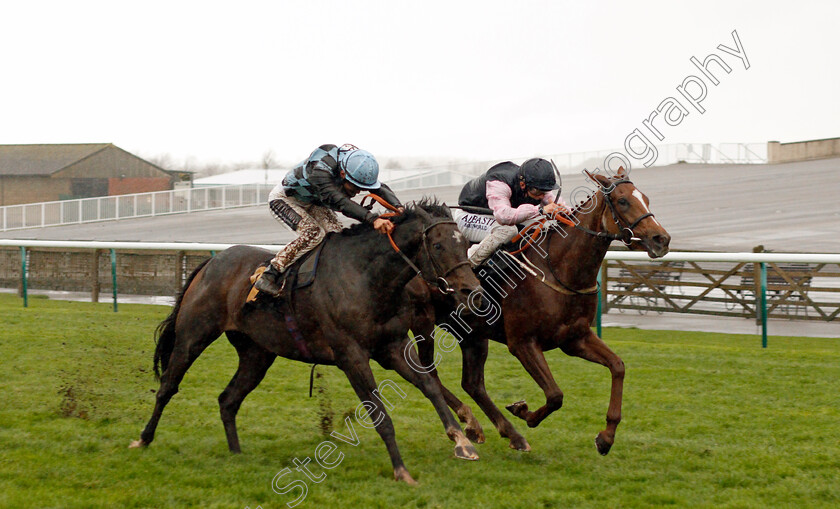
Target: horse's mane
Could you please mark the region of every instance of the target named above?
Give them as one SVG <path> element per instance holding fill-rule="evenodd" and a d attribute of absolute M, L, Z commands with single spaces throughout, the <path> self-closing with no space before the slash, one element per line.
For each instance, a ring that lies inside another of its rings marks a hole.
<path fill-rule="evenodd" d="M 597 190 L 591 194 L 584 200 L 574 205 L 571 210 L 571 215 L 576 215 L 588 202 L 592 201 L 593 197 L 597 194 L 598 190 Z"/>
<path fill-rule="evenodd" d="M 419 201 L 410 203 L 405 206 L 405 213 L 391 218 L 396 226 L 419 217 L 418 216 L 417 208 L 422 209 L 433 217 L 440 218 L 452 219 L 451 211 L 448 206 L 440 202 L 434 197 L 424 197 Z M 372 225 L 365 223 L 358 223 L 341 231 L 341 236 L 357 236 L 366 232 L 373 231 Z"/>
<path fill-rule="evenodd" d="M 571 210 L 571 214 L 574 215 L 578 213 L 581 209 L 595 197 L 599 191 L 603 191 L 599 185 L 598 189 L 594 190 L 587 198 L 579 203 L 573 205 Z M 611 182 L 621 180 L 621 178 L 617 177 L 608 177 Z"/>

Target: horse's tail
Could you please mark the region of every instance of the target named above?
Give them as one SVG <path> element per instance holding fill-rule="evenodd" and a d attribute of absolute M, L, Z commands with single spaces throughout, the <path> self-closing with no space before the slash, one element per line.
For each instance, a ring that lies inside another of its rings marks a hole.
<path fill-rule="evenodd" d="M 154 370 L 156 378 L 159 380 L 162 372 L 166 372 L 171 354 L 174 349 L 176 337 L 175 330 L 176 319 L 179 312 L 182 300 L 186 291 L 190 286 L 197 273 L 213 258 L 209 258 L 205 260 L 189 275 L 185 284 L 177 296 L 175 304 L 172 311 L 169 316 L 158 325 L 155 331 L 155 336 L 156 346 L 154 354 Z"/>

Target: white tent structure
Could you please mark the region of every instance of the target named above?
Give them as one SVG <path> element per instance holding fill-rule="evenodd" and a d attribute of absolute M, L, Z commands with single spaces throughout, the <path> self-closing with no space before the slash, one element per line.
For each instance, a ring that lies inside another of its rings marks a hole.
<path fill-rule="evenodd" d="M 280 182 L 288 171 L 287 169 L 244 169 L 235 171 L 196 179 L 192 182 L 194 187 L 203 187 L 233 185 L 256 184 L 267 184 L 274 185 Z"/>
<path fill-rule="evenodd" d="M 457 185 L 462 184 L 470 179 L 472 175 L 459 175 L 445 169 L 388 169 L 384 168 L 380 170 L 379 179 L 395 189 L 406 189 L 420 187 L 431 187 L 445 185 Z M 243 169 L 235 171 L 208 177 L 194 179 L 192 187 L 212 187 L 219 186 L 260 184 L 273 186 L 280 182 L 289 170 L 285 169 Z"/>

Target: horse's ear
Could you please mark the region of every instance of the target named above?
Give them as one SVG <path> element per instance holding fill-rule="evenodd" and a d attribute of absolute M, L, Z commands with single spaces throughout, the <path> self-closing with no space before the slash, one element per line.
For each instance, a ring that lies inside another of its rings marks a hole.
<path fill-rule="evenodd" d="M 627 173 L 624 167 L 622 166 L 620 166 L 617 172 L 617 176 L 622 178 L 627 176 Z"/>
<path fill-rule="evenodd" d="M 430 223 L 434 221 L 434 220 L 431 215 L 426 210 L 422 208 L 422 206 L 417 205 L 414 207 L 414 211 L 422 218 L 427 222 Z"/>
<path fill-rule="evenodd" d="M 595 183 L 602 187 L 609 187 L 610 183 L 608 178 L 598 174 L 594 174 L 585 169 L 584 168 L 584 173 Z"/>

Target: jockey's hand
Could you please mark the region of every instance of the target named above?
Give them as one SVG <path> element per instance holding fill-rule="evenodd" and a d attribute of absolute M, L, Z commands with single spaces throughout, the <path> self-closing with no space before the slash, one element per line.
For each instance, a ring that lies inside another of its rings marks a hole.
<path fill-rule="evenodd" d="M 571 212 L 565 207 L 557 203 L 550 203 L 543 206 L 543 211 L 545 215 L 552 217 L 557 213 L 565 213 L 567 214 Z"/>
<path fill-rule="evenodd" d="M 401 215 L 405 212 L 405 208 L 401 206 L 397 208 L 397 213 Z"/>
<path fill-rule="evenodd" d="M 392 222 L 386 219 L 378 218 L 373 221 L 373 228 L 377 231 L 382 234 L 387 234 L 392 232 L 395 226 Z"/>

